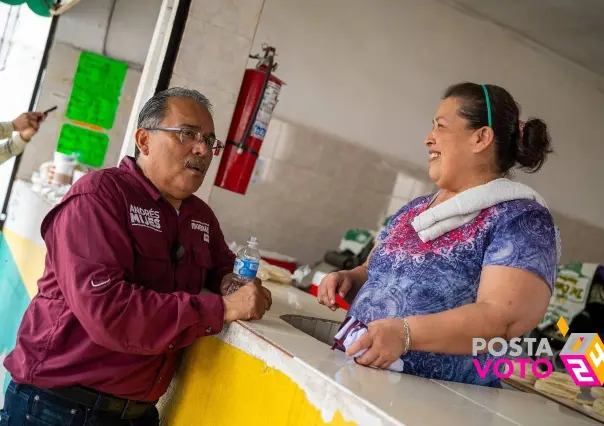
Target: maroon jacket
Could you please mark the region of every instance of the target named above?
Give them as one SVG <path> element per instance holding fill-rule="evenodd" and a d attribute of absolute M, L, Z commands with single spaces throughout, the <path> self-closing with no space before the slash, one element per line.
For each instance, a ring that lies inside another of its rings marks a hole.
<path fill-rule="evenodd" d="M 232 271 L 235 257 L 226 244 L 217 219 L 207 204 L 193 196 L 183 201 L 179 214 L 140 172 L 133 159 L 125 158 L 119 167 L 89 173 L 75 184 L 60 204 L 53 209 L 43 221 L 41 231 L 48 250 L 44 274 L 38 283 L 39 290 L 26 311 L 18 333 L 16 346 L 3 363 L 15 382 L 47 388 L 81 385 L 121 397 L 145 401 L 156 401 L 166 390 L 172 378 L 180 351 L 200 337 L 219 333 L 223 326 L 223 304 L 220 295 L 200 291 L 205 287 L 218 292 L 221 279 Z"/>

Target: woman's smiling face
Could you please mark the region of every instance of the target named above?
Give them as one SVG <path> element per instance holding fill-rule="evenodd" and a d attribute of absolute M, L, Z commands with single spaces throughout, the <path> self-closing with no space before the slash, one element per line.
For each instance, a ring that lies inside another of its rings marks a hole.
<path fill-rule="evenodd" d="M 458 115 L 457 111 L 460 105 L 460 100 L 451 96 L 441 102 L 433 122 L 433 127 L 424 142 L 429 150 L 429 174 L 431 178 L 439 188 L 450 189 L 455 187 L 455 182 L 464 181 L 463 176 L 471 174 L 476 165 L 475 138 L 476 131 L 467 128 L 467 121 Z"/>

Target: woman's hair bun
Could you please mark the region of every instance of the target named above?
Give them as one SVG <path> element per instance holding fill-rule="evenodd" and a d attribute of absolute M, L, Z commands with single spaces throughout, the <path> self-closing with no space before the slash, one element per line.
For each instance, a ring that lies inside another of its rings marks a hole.
<path fill-rule="evenodd" d="M 546 160 L 548 154 L 553 152 L 551 145 L 551 139 L 545 122 L 540 119 L 534 118 L 530 118 L 524 125 L 522 137 L 518 142 L 515 158 L 521 169 L 529 173 L 534 173 L 541 169 Z"/>

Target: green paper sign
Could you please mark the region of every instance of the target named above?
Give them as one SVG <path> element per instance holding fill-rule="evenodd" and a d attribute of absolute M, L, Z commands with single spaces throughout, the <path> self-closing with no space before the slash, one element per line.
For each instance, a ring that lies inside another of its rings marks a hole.
<path fill-rule="evenodd" d="M 109 142 L 109 138 L 107 134 L 95 131 L 69 124 L 63 124 L 58 143 L 57 151 L 67 155 L 76 154 L 78 162 L 92 167 L 99 168 L 103 165 Z"/>
<path fill-rule="evenodd" d="M 121 93 L 128 67 L 126 63 L 114 60 L 103 56 L 88 52 L 81 52 L 69 103 L 66 112 L 66 117 L 71 120 L 93 125 L 106 129 L 112 129 L 115 120 Z"/>

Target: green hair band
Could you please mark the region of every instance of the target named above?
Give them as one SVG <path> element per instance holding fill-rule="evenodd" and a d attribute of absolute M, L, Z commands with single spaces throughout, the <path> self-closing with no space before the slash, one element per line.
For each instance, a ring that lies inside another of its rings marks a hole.
<path fill-rule="evenodd" d="M 488 92 L 487 88 L 485 84 L 481 84 L 482 87 L 485 95 L 487 109 L 488 121 L 488 126 L 492 128 L 492 118 L 490 101 Z"/>

